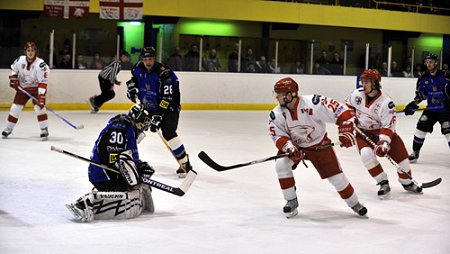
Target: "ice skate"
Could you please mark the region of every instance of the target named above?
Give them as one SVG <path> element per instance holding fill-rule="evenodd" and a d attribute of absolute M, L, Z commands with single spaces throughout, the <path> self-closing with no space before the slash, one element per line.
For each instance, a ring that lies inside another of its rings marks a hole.
<path fill-rule="evenodd" d="M 2 138 L 6 138 L 11 134 L 13 129 L 6 127 L 2 133 Z"/>
<path fill-rule="evenodd" d="M 66 207 L 78 221 L 83 222 L 89 222 L 94 220 L 94 215 L 93 210 L 88 207 L 87 209 L 83 201 L 77 201 L 76 203 L 68 204 L 65 205 Z"/>
<path fill-rule="evenodd" d="M 411 183 L 406 185 L 402 185 L 405 190 L 409 192 L 414 193 L 421 194 L 422 192 L 422 187 L 417 186 L 415 183 L 411 182 Z"/>
<path fill-rule="evenodd" d="M 47 126 L 46 128 L 41 128 L 41 131 L 40 136 L 42 140 L 42 141 L 46 141 L 47 140 L 49 135 Z"/>
<path fill-rule="evenodd" d="M 383 180 L 376 185 L 380 185 L 380 188 L 377 194 L 380 199 L 385 199 L 389 197 L 390 191 L 391 189 L 389 185 L 389 181 L 387 180 Z"/>
<path fill-rule="evenodd" d="M 91 108 L 91 113 L 97 113 L 99 110 L 99 106 L 98 108 L 95 104 L 95 96 L 91 97 L 89 99 L 89 104 Z"/>
<path fill-rule="evenodd" d="M 177 172 L 179 178 L 185 178 L 187 174 L 191 169 L 192 171 L 192 167 L 189 161 L 189 159 L 187 162 L 182 164 L 183 167 L 179 167 L 176 171 L 176 174 Z"/>
<path fill-rule="evenodd" d="M 419 157 L 419 151 L 413 151 L 409 156 L 408 158 L 410 163 L 416 163 Z"/>
<path fill-rule="evenodd" d="M 297 215 L 298 213 L 298 209 L 297 211 L 298 206 L 298 202 L 296 197 L 295 199 L 294 199 L 287 201 L 286 205 L 283 207 L 283 211 L 287 218 L 291 218 Z"/>
<path fill-rule="evenodd" d="M 361 216 L 365 216 L 366 215 L 368 210 L 367 209 L 367 208 L 362 205 L 362 204 L 358 202 L 355 206 L 351 207 L 354 212 Z"/>

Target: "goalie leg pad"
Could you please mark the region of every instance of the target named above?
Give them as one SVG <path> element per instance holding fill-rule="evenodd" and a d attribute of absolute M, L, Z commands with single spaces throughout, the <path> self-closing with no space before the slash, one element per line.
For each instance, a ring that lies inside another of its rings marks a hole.
<path fill-rule="evenodd" d="M 124 178 L 128 183 L 130 186 L 134 186 L 138 184 L 139 175 L 138 174 L 131 150 L 129 150 L 122 152 L 119 156 L 119 168 L 121 173 Z"/>
<path fill-rule="evenodd" d="M 143 208 L 142 203 L 142 198 L 143 194 L 139 189 L 127 192 L 92 192 L 91 197 L 92 209 L 94 213 L 94 217 L 96 220 L 99 219 L 105 220 L 110 219 L 127 219 L 134 218 L 138 216 L 142 213 Z"/>

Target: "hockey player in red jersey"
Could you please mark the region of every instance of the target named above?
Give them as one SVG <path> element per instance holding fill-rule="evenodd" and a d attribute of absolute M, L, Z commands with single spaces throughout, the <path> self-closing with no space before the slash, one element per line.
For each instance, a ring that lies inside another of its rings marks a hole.
<path fill-rule="evenodd" d="M 20 113 L 29 99 L 31 99 L 25 94 L 19 90 L 19 86 L 39 100 L 39 102 L 32 100 L 39 125 L 41 130 L 40 137 L 44 140 L 46 140 L 48 136 L 48 118 L 45 106 L 45 98 L 47 91 L 47 87 L 50 69 L 47 64 L 41 58 L 37 57 L 37 48 L 35 42 L 27 42 L 24 47 L 24 51 L 25 55 L 21 56 L 15 60 L 11 66 L 11 75 L 9 76 L 10 82 L 10 86 L 16 90 L 16 93 L 7 119 L 7 123 L 6 127 L 2 133 L 3 138 L 7 138 L 12 132 L 14 127 L 18 121 Z"/>
<path fill-rule="evenodd" d="M 357 144 L 362 162 L 380 187 L 378 195 L 381 199 L 385 198 L 390 192 L 390 188 L 387 176 L 376 157 L 383 157 L 387 154 L 406 172 L 411 176 L 411 171 L 408 159 L 407 151 L 401 138 L 396 132 L 396 109 L 393 101 L 388 95 L 381 91 L 381 76 L 377 70 L 373 69 L 369 69 L 362 72 L 360 77 L 362 88 L 354 90 L 346 102 L 350 107 L 355 109 L 356 124 L 358 128 L 377 144 L 374 147 L 363 137 L 357 133 L 356 138 Z M 423 189 L 415 184 L 404 174 L 399 169 L 398 174 L 398 179 L 405 190 L 415 193 L 420 193 Z"/>
<path fill-rule="evenodd" d="M 317 95 L 308 95 L 302 96 L 298 94 L 298 84 L 291 77 L 280 79 L 274 86 L 274 94 L 279 104 L 270 112 L 269 131 L 272 139 L 280 153 L 287 153 L 291 155 L 276 160 L 276 170 L 284 198 L 287 202 L 283 209 L 287 218 L 297 215 L 298 204 L 295 181 L 292 169 L 296 167 L 302 159 L 309 160 L 315 167 L 322 179 L 327 179 L 335 188 L 340 196 L 354 212 L 362 216 L 367 213 L 367 209 L 360 203 L 356 194 L 341 168 L 333 148 L 325 145 L 331 144 L 331 140 L 327 137 L 326 122 L 337 124 L 339 129 L 339 139 L 344 147 L 350 147 L 355 144 L 354 136 L 353 111 L 337 101 L 333 99 Z"/>

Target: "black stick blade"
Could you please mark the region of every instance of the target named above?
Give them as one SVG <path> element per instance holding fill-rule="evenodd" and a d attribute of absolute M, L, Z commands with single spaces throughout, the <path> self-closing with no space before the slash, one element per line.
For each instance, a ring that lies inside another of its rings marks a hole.
<path fill-rule="evenodd" d="M 220 165 L 215 162 L 203 151 L 201 151 L 198 155 L 199 158 L 206 164 L 210 167 L 217 171 L 223 171 L 228 170 L 234 167 L 224 167 Z"/>
<path fill-rule="evenodd" d="M 422 183 L 421 187 L 424 188 L 428 188 L 433 187 L 441 183 L 442 181 L 442 179 L 440 178 L 438 178 L 430 182 Z"/>

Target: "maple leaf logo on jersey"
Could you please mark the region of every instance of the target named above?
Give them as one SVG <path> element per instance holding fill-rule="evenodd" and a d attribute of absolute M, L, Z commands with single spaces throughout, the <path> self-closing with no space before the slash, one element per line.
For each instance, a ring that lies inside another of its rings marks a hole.
<path fill-rule="evenodd" d="M 294 142 L 298 145 L 302 143 L 309 142 L 312 140 L 312 134 L 315 130 L 315 128 L 314 126 L 304 125 L 299 125 L 295 126 L 289 127 L 289 132 L 291 133 L 291 137 Z"/>

